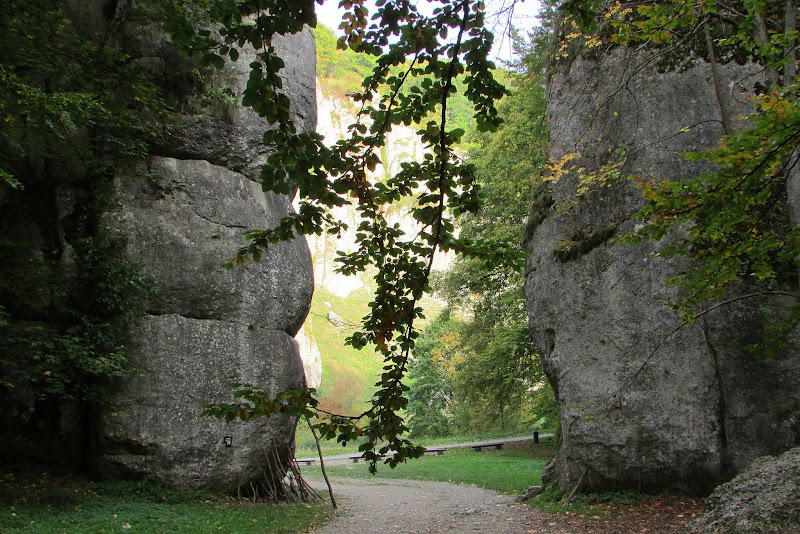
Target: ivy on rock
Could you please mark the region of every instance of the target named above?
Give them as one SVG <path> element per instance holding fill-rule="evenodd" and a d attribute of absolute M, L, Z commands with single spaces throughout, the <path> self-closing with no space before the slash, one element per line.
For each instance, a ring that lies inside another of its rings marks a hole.
<path fill-rule="evenodd" d="M 106 37 L 75 24 L 69 4 L 58 0 L 6 0 L 0 20 L 0 226 L 0 374 L 0 401 L 6 414 L 25 422 L 46 400 L 57 406 L 67 401 L 105 402 L 111 382 L 133 375 L 124 345 L 123 328 L 142 315 L 145 303 L 152 295 L 152 285 L 138 263 L 124 259 L 124 237 L 111 233 L 102 222 L 102 214 L 117 202 L 113 178 L 119 168 L 131 168 L 147 154 L 158 123 L 169 116 L 161 92 L 147 77 L 140 64 L 122 50 L 108 45 Z M 145 12 L 139 7 L 126 12 L 128 17 L 145 17 Z"/>

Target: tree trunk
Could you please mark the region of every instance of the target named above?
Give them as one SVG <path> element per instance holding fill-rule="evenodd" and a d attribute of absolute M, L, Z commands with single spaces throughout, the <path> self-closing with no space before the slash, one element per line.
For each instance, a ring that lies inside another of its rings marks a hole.
<path fill-rule="evenodd" d="M 784 85 L 789 86 L 795 83 L 797 74 L 797 54 L 796 47 L 790 47 L 788 54 L 788 60 L 784 68 Z M 797 0 L 787 0 L 786 4 L 785 27 L 786 36 L 792 35 L 797 29 L 797 11 L 798 9 Z"/>
<path fill-rule="evenodd" d="M 769 42 L 766 25 L 762 12 L 756 7 L 753 14 L 754 36 L 762 47 L 766 47 Z M 770 86 L 775 86 L 779 84 L 779 78 L 778 71 L 766 65 L 770 58 L 765 57 L 765 75 Z M 790 2 L 793 0 L 788 0 L 786 1 Z"/>
<path fill-rule="evenodd" d="M 710 19 L 705 25 L 704 29 L 709 59 L 711 65 L 713 81 L 715 91 L 719 106 L 723 130 L 726 135 L 733 135 L 730 117 L 727 105 L 723 97 L 718 65 L 716 58 L 713 41 L 710 28 Z"/>

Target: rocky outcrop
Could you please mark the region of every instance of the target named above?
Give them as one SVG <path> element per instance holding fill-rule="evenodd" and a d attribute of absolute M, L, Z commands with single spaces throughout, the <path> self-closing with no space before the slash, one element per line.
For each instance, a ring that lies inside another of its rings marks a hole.
<path fill-rule="evenodd" d="M 302 240 L 275 246 L 259 261 L 228 271 L 221 266 L 244 241 L 240 234 L 247 228 L 271 226 L 290 209 L 288 198 L 262 193 L 260 186 L 242 174 L 202 161 L 152 157 L 150 171 L 157 176 L 151 183 L 134 176 L 120 176 L 122 208 L 115 216 L 114 227 L 128 237 L 128 253 L 143 261 L 156 286 L 158 297 L 150 304 L 145 321 L 130 332 L 129 353 L 141 376 L 126 383 L 112 403 L 114 413 L 105 415 L 103 471 L 117 470 L 164 479 L 182 485 L 200 485 L 230 489 L 262 473 L 263 448 L 287 448 L 293 442 L 293 421 L 277 418 L 234 425 L 203 419 L 199 415 L 206 403 L 230 401 L 230 382 L 247 382 L 259 385 L 272 392 L 303 386 L 303 368 L 294 337 L 305 318 L 313 289 L 309 253 Z M 232 445 L 225 446 L 224 437 L 233 437 Z"/>
<path fill-rule="evenodd" d="M 533 208 L 528 233 L 530 253 L 525 279 L 530 328 L 560 405 L 562 439 L 557 456 L 556 477 L 561 488 L 571 490 L 582 478 L 584 491 L 623 489 L 654 491 L 673 489 L 705 494 L 759 456 L 780 453 L 800 443 L 800 396 L 796 388 L 800 375 L 797 337 L 774 359 L 757 359 L 742 347 L 757 338 L 767 317 L 759 306 L 769 304 L 780 308 L 781 302 L 747 299 L 720 308 L 685 326 L 665 302 L 676 297 L 675 289 L 662 283 L 678 272 L 684 260 L 659 258 L 658 252 L 666 243 L 617 244 L 612 237 L 634 231 L 637 222 L 630 217 L 643 203 L 641 194 L 626 178 L 616 178 L 580 197 L 576 196 L 577 176 L 567 173 Z M 702 164 L 686 161 L 680 154 L 714 145 L 722 132 L 709 68 L 701 63 L 685 72 L 661 72 L 638 56 L 619 50 L 599 58 L 580 57 L 556 69 L 548 89 L 552 159 L 578 151 L 582 157 L 570 162 L 591 172 L 624 157 L 621 176 L 635 175 L 662 180 L 696 174 L 703 170 Z M 752 69 L 731 65 L 724 70 L 730 107 L 744 111 L 748 103 L 740 79 L 753 83 Z"/>
<path fill-rule="evenodd" d="M 789 532 L 783 528 L 791 527 L 796 530 L 800 525 L 800 448 L 795 448 L 778 457 L 766 457 L 760 458 L 732 480 L 718 487 L 706 502 L 706 511 L 697 523 L 696 527 L 699 532 L 708 534 L 720 532 L 758 534 L 776 531 Z"/>
<path fill-rule="evenodd" d="M 318 389 L 322 381 L 322 356 L 314 336 L 309 315 L 309 317 L 306 322 L 295 337 L 298 343 L 300 356 L 303 362 L 306 384 L 310 388 Z"/>
<path fill-rule="evenodd" d="M 127 237 L 127 254 L 143 263 L 155 284 L 157 296 L 148 306 L 146 318 L 129 332 L 128 352 L 140 375 L 124 383 L 102 417 L 101 454 L 98 460 L 99 473 L 147 476 L 175 485 L 230 490 L 264 475 L 265 454 L 277 450 L 285 459 L 294 443 L 294 421 L 278 417 L 228 424 L 199 416 L 205 404 L 231 401 L 230 382 L 254 383 L 273 393 L 305 385 L 303 366 L 295 337 L 308 312 L 313 289 L 312 264 L 305 241 L 297 240 L 271 247 L 259 262 L 228 270 L 221 267 L 245 241 L 241 234 L 247 229 L 272 227 L 292 209 L 289 198 L 263 192 L 256 180 L 257 168 L 271 150 L 261 142 L 267 123 L 239 105 L 254 54 L 245 50 L 237 62 L 228 62 L 224 69 L 197 77 L 187 60 L 181 58 L 162 34 L 122 25 L 119 39 L 162 87 L 178 113 L 155 142 L 150 159 L 139 169 L 119 175 L 120 208 L 106 217 L 106 224 Z M 285 89 L 291 97 L 293 118 L 303 131 L 313 129 L 315 121 L 314 86 L 315 52 L 312 34 L 308 31 L 275 40 L 275 46 L 285 60 Z M 191 81 L 187 86 L 176 84 L 176 80 Z"/>

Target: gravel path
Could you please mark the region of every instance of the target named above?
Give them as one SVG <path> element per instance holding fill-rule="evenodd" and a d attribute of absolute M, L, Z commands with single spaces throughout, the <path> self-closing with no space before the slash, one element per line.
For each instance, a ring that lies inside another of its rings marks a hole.
<path fill-rule="evenodd" d="M 370 480 L 346 479 L 336 479 L 332 481 L 339 506 L 339 510 L 333 521 L 313 532 L 320 534 L 373 534 L 379 532 L 398 532 L 420 534 L 451 533 L 473 533 L 478 532 L 504 534 L 526 533 L 534 529 L 529 507 L 523 505 L 513 504 L 513 497 L 477 487 L 440 482 L 374 479 Z M 327 497 L 327 491 L 323 483 L 316 482 L 311 485 Z"/>
<path fill-rule="evenodd" d="M 471 533 L 502 534 L 629 534 L 637 533 L 684 534 L 691 532 L 691 524 L 702 511 L 702 500 L 667 497 L 656 497 L 634 505 L 606 506 L 599 505 L 595 515 L 589 516 L 570 513 L 555 515 L 513 502 L 514 496 L 502 495 L 490 490 L 469 486 L 440 482 L 386 479 L 333 479 L 333 485 L 339 507 L 333 521 L 313 532 L 317 534 L 371 534 L 384 533 L 435 534 L 467 534 Z M 312 486 L 327 498 L 327 489 L 323 482 L 311 482 Z"/>

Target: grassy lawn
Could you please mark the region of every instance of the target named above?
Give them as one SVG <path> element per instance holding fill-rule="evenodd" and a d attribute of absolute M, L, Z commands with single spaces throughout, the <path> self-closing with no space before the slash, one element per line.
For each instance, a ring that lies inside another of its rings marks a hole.
<path fill-rule="evenodd" d="M 541 472 L 553 452 L 551 440 L 545 440 L 537 446 L 529 442 L 500 451 L 490 450 L 479 452 L 466 448 L 449 449 L 442 455 L 427 455 L 417 459 L 411 460 L 392 469 L 385 465 L 380 464 L 377 478 L 397 478 L 442 481 L 470 484 L 506 493 L 519 493 L 533 485 L 540 484 Z M 329 476 L 344 478 L 372 478 L 365 463 L 354 464 L 349 463 L 340 465 L 327 466 Z M 321 479 L 320 467 L 311 465 L 303 468 L 303 475 L 310 479 Z"/>
<path fill-rule="evenodd" d="M 0 532 L 7 534 L 26 533 L 37 534 L 137 532 L 159 534 L 170 532 L 213 533 L 287 533 L 304 532 L 314 526 L 325 522 L 331 513 L 328 506 L 247 504 L 232 502 L 227 498 L 196 491 L 176 491 L 160 488 L 148 482 L 136 482 L 97 484 L 67 477 L 55 477 L 46 475 L 26 476 L 7 474 L 0 481 Z"/>

